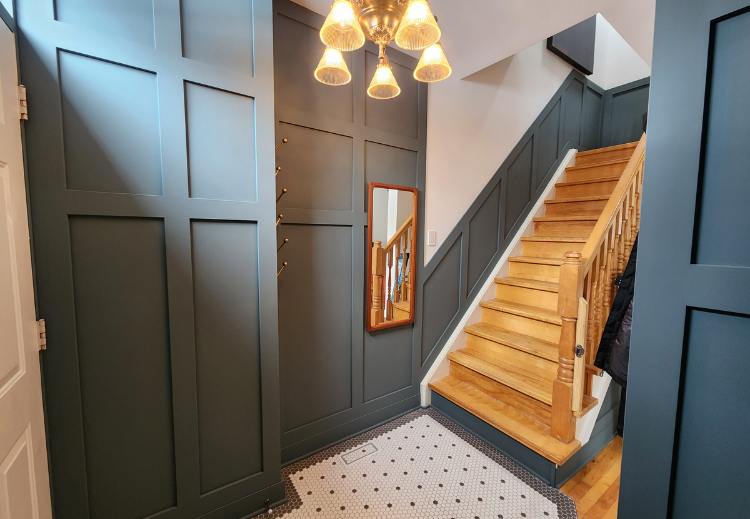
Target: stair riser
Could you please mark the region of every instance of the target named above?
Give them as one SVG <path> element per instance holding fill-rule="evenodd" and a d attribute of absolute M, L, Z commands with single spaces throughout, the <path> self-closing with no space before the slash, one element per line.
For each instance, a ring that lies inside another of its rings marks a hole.
<path fill-rule="evenodd" d="M 590 164 L 600 162 L 618 160 L 629 159 L 633 153 L 635 146 L 617 150 L 603 151 L 595 154 L 585 155 L 578 155 L 575 159 L 575 165 L 581 165 Z"/>
<path fill-rule="evenodd" d="M 502 300 L 530 306 L 535 306 L 555 311 L 557 308 L 558 294 L 555 292 L 551 292 L 522 287 L 507 285 L 496 283 L 496 297 Z"/>
<path fill-rule="evenodd" d="M 508 388 L 530 398 L 549 406 L 551 405 L 549 394 L 529 394 L 497 381 L 478 372 L 472 370 L 455 362 L 450 361 L 450 374 L 479 386 L 480 388 L 489 393 L 506 392 Z"/>
<path fill-rule="evenodd" d="M 605 195 L 610 195 L 614 189 L 617 183 L 617 180 L 590 183 L 569 185 L 556 186 L 555 191 L 556 198 L 569 198 L 582 196 Z"/>
<path fill-rule="evenodd" d="M 578 242 L 546 242 L 524 241 L 522 247 L 524 257 L 525 256 L 549 258 L 564 258 L 566 252 L 579 252 L 583 249 L 584 243 Z"/>
<path fill-rule="evenodd" d="M 553 236 L 586 237 L 590 235 L 596 222 L 594 221 L 574 221 L 552 222 L 542 221 L 544 222 L 534 222 L 534 231 L 536 235 Z"/>
<path fill-rule="evenodd" d="M 581 169 L 566 170 L 564 181 L 573 181 L 588 180 L 598 178 L 614 176 L 620 176 L 624 169 L 625 163 L 618 163 L 614 164 L 609 164 Z"/>
<path fill-rule="evenodd" d="M 531 376 L 541 376 L 553 380 L 556 376 L 558 366 L 556 362 L 552 362 L 524 351 L 518 350 L 510 346 L 477 336 L 466 333 L 466 350 L 476 353 L 475 355 L 489 362 L 496 363 L 509 363 L 515 366 L 524 366 L 531 370 Z"/>
<path fill-rule="evenodd" d="M 482 312 L 482 320 L 490 324 L 509 330 L 554 343 L 558 343 L 560 338 L 560 326 L 542 321 L 483 307 Z"/>
<path fill-rule="evenodd" d="M 569 216 L 576 215 L 599 216 L 607 203 L 607 200 L 596 200 L 594 201 L 564 202 L 560 203 L 545 204 L 545 216 Z"/>
<path fill-rule="evenodd" d="M 543 281 L 547 281 L 557 283 L 559 282 L 560 268 L 559 266 L 509 261 L 509 275 L 515 277 L 521 277 Z"/>

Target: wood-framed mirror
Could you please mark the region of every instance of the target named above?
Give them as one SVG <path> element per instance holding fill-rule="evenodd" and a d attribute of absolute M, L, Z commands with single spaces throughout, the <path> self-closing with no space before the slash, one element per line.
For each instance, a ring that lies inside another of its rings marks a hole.
<path fill-rule="evenodd" d="M 418 193 L 415 187 L 370 182 L 368 186 L 368 255 L 367 260 L 366 321 L 368 332 L 412 324 L 414 320 L 415 306 L 416 251 L 417 237 Z"/>

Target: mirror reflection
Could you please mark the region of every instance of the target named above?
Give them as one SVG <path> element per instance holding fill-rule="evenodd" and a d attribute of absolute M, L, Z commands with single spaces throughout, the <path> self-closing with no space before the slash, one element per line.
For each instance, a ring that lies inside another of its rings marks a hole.
<path fill-rule="evenodd" d="M 368 231 L 370 247 L 369 277 L 370 283 L 369 319 L 368 328 L 372 330 L 413 323 L 414 311 L 414 290 L 416 227 L 416 189 L 403 186 L 391 186 L 370 184 L 370 208 Z"/>

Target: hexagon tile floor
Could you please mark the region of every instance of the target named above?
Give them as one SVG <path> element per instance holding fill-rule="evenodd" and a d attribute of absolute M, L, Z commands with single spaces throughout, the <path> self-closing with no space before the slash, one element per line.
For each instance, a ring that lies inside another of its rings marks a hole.
<path fill-rule="evenodd" d="M 284 473 L 288 502 L 261 517 L 273 518 L 363 519 L 370 518 L 421 519 L 544 519 L 548 518 L 573 519 L 577 517 L 573 501 L 554 488 L 547 485 L 500 452 L 432 409 L 412 412 L 384 425 L 325 450 L 285 468 Z"/>

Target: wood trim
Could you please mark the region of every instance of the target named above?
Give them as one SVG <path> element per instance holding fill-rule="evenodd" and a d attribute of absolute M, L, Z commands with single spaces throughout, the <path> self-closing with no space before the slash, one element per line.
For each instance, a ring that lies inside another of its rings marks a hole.
<path fill-rule="evenodd" d="M 419 203 L 419 192 L 416 187 L 376 182 L 368 182 L 367 248 L 367 264 L 365 298 L 365 322 L 367 331 L 371 333 L 382 330 L 403 326 L 412 325 L 415 321 L 415 302 L 417 293 L 414 289 L 417 285 L 416 281 L 417 271 L 417 247 Z M 409 302 L 410 314 L 409 319 L 383 322 L 373 326 L 370 317 L 372 309 L 372 250 L 373 238 L 372 233 L 373 225 L 373 196 L 375 188 L 386 189 L 391 189 L 411 192 L 413 203 L 412 216 L 404 223 L 396 234 L 397 236 L 402 231 L 404 226 L 411 222 L 413 226 L 413 232 L 411 238 L 411 251 L 412 257 L 409 268 L 410 298 Z"/>

